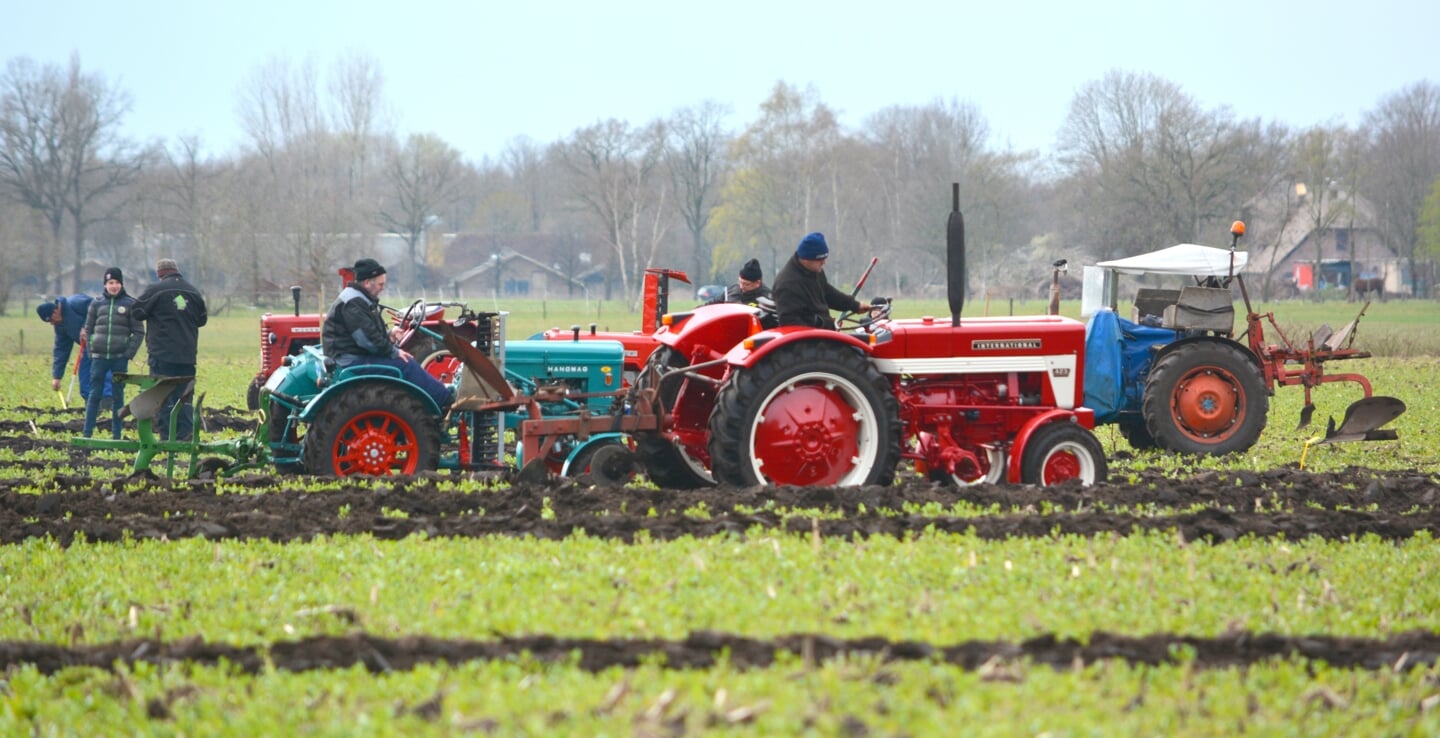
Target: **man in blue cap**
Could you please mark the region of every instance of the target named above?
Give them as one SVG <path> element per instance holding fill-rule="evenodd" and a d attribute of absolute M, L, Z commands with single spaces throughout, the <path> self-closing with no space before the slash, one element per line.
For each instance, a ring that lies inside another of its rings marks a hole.
<path fill-rule="evenodd" d="M 870 309 L 870 304 L 860 302 L 830 285 L 823 270 L 829 251 L 824 235 L 813 231 L 801 240 L 794 255 L 782 268 L 776 278 L 772 291 L 780 326 L 793 325 L 822 328 L 834 328 L 834 323 L 829 314 L 830 309 L 853 312 L 864 312 Z"/>
<path fill-rule="evenodd" d="M 57 297 L 53 300 L 41 303 L 37 307 L 36 312 L 40 319 L 50 324 L 54 330 L 54 341 L 52 365 L 52 389 L 59 391 L 64 373 L 70 362 L 72 348 L 78 344 L 81 352 L 77 372 L 82 399 L 88 400 L 91 389 L 91 376 L 90 355 L 85 345 L 83 331 L 91 302 L 93 298 L 85 294 L 76 294 L 66 297 Z M 107 381 L 103 387 L 103 398 L 112 397 L 111 384 Z"/>

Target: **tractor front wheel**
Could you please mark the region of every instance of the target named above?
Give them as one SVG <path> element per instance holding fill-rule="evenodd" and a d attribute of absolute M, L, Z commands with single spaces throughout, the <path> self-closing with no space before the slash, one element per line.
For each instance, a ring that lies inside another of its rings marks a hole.
<path fill-rule="evenodd" d="M 713 479 L 703 463 L 669 437 L 659 432 L 640 432 L 635 435 L 636 451 L 647 474 L 653 483 L 662 488 L 693 489 L 713 485 Z M 687 365 L 684 357 L 669 346 L 661 346 L 652 353 L 645 370 L 641 372 L 635 389 L 637 393 L 651 387 L 658 387 L 657 397 L 665 413 L 674 414 L 683 378 L 675 377 L 661 384 L 660 379 L 664 374 Z"/>
<path fill-rule="evenodd" d="M 863 354 L 853 348 L 829 341 L 813 341 L 780 348 L 750 368 L 736 371 L 721 390 L 710 423 L 709 451 L 716 480 L 745 487 L 759 484 L 848 486 L 892 484 L 901 452 L 898 403 L 887 380 Z"/>
<path fill-rule="evenodd" d="M 596 484 L 603 486 L 622 486 L 631 482 L 634 477 L 635 454 L 618 441 L 613 443 L 593 444 L 580 452 L 570 463 L 567 475 L 572 477 L 587 476 Z"/>
<path fill-rule="evenodd" d="M 1037 428 L 1026 443 L 1021 458 L 1021 479 L 1022 483 L 1048 486 L 1078 478 L 1085 486 L 1105 482 L 1108 473 L 1107 464 L 1101 443 L 1090 431 L 1076 424 L 1067 422 L 1054 422 Z"/>
<path fill-rule="evenodd" d="M 1116 422 L 1120 432 L 1135 451 L 1155 449 L 1157 443 L 1147 427 L 1144 417 L 1127 414 L 1122 417 Z"/>
<path fill-rule="evenodd" d="M 1145 385 L 1142 410 L 1146 425 L 1157 446 L 1180 453 L 1222 455 L 1248 449 L 1257 441 L 1266 424 L 1269 399 L 1260 370 L 1247 349 L 1236 343 L 1217 341 L 1202 341 L 1179 346 L 1159 358 L 1152 367 Z"/>
<path fill-rule="evenodd" d="M 335 476 L 409 474 L 433 470 L 437 467 L 440 429 L 438 419 L 430 415 L 422 401 L 399 387 L 376 383 L 365 383 L 341 394 L 323 407 L 304 437 L 304 463 L 310 473 Z"/>

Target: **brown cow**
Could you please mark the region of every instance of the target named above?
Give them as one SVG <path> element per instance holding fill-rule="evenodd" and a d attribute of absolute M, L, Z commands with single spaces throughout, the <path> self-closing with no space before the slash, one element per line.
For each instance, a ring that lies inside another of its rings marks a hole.
<path fill-rule="evenodd" d="M 1355 294 L 1358 299 L 1377 299 L 1383 302 L 1385 298 L 1384 285 L 1384 279 L 1379 277 L 1356 279 L 1353 284 L 1353 289 Z"/>

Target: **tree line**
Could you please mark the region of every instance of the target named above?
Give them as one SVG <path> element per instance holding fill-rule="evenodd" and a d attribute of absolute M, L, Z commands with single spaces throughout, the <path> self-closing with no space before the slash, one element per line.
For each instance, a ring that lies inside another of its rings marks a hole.
<path fill-rule="evenodd" d="M 1049 156 L 997 147 L 981 109 L 956 97 L 880 110 L 849 130 L 814 89 L 778 82 L 748 124 L 728 129 L 729 107 L 707 100 L 641 124 L 605 117 L 549 144 L 517 136 L 501 152 L 470 158 L 434 134 L 397 135 L 385 97 L 384 74 L 374 58 L 343 56 L 325 69 L 277 59 L 255 68 L 236 95 L 245 139 L 235 154 L 212 155 L 198 136 L 140 143 L 119 134 L 131 104 L 128 92 L 72 57 L 64 64 L 11 58 L 0 80 L 0 258 L 0 311 L 13 296 L 81 289 L 80 266 L 89 258 L 136 268 L 164 255 L 181 259 L 188 277 L 214 295 L 255 303 L 280 285 L 332 285 L 337 267 L 371 251 L 376 234 L 394 234 L 405 246 L 391 280 L 402 293 L 444 288 L 451 271 L 424 247 L 430 230 L 474 234 L 495 249 L 526 243 L 533 257 L 569 274 L 598 269 L 617 296 L 634 301 L 646 266 L 683 268 L 702 281 L 730 281 L 741 262 L 755 256 L 773 276 L 805 232 L 824 231 L 832 244 L 831 280 L 853 279 L 872 255 L 882 260 L 871 282 L 877 294 L 943 291 L 944 231 L 952 181 L 960 184 L 972 294 L 1014 298 L 1046 279 L 1053 259 L 1081 262 L 1130 255 L 1182 242 L 1224 244 L 1230 222 L 1247 214 L 1260 194 L 1308 183 L 1311 192 L 1357 192 L 1376 205 L 1376 225 L 1385 243 L 1412 265 L 1440 256 L 1440 87 L 1427 79 L 1386 94 L 1355 128 L 1333 122 L 1298 128 L 1200 104 L 1177 84 L 1150 74 L 1116 70 L 1078 89 Z"/>

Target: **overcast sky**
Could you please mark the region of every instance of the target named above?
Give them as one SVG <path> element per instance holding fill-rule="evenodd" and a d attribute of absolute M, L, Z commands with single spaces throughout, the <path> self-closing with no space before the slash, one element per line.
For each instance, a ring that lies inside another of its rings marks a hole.
<path fill-rule="evenodd" d="M 639 125 L 708 99 L 732 106 L 735 129 L 752 120 L 778 80 L 814 91 L 852 130 L 881 108 L 953 98 L 976 105 L 990 124 L 992 146 L 1049 152 L 1075 91 L 1113 69 L 1152 73 L 1177 84 L 1206 108 L 1227 104 L 1239 115 L 1305 126 L 1330 122 L 1354 124 L 1383 97 L 1424 79 L 1440 83 L 1440 3 L 1391 0 L 1219 0 L 927 2 L 844 2 L 625 0 L 574 2 L 507 0 L 375 2 L 371 0 L 182 0 L 12 0 L 0 16 L 0 56 L 63 64 L 78 51 L 83 69 L 99 73 L 132 96 L 125 129 L 135 139 L 172 141 L 176 136 L 197 134 L 211 154 L 231 154 L 243 143 L 237 109 L 238 91 L 257 69 L 274 59 L 315 63 L 322 72 L 345 54 L 364 53 L 378 62 L 399 133 L 435 132 L 472 160 L 496 156 L 517 135 L 546 144 L 599 120 L 615 118 Z"/>

